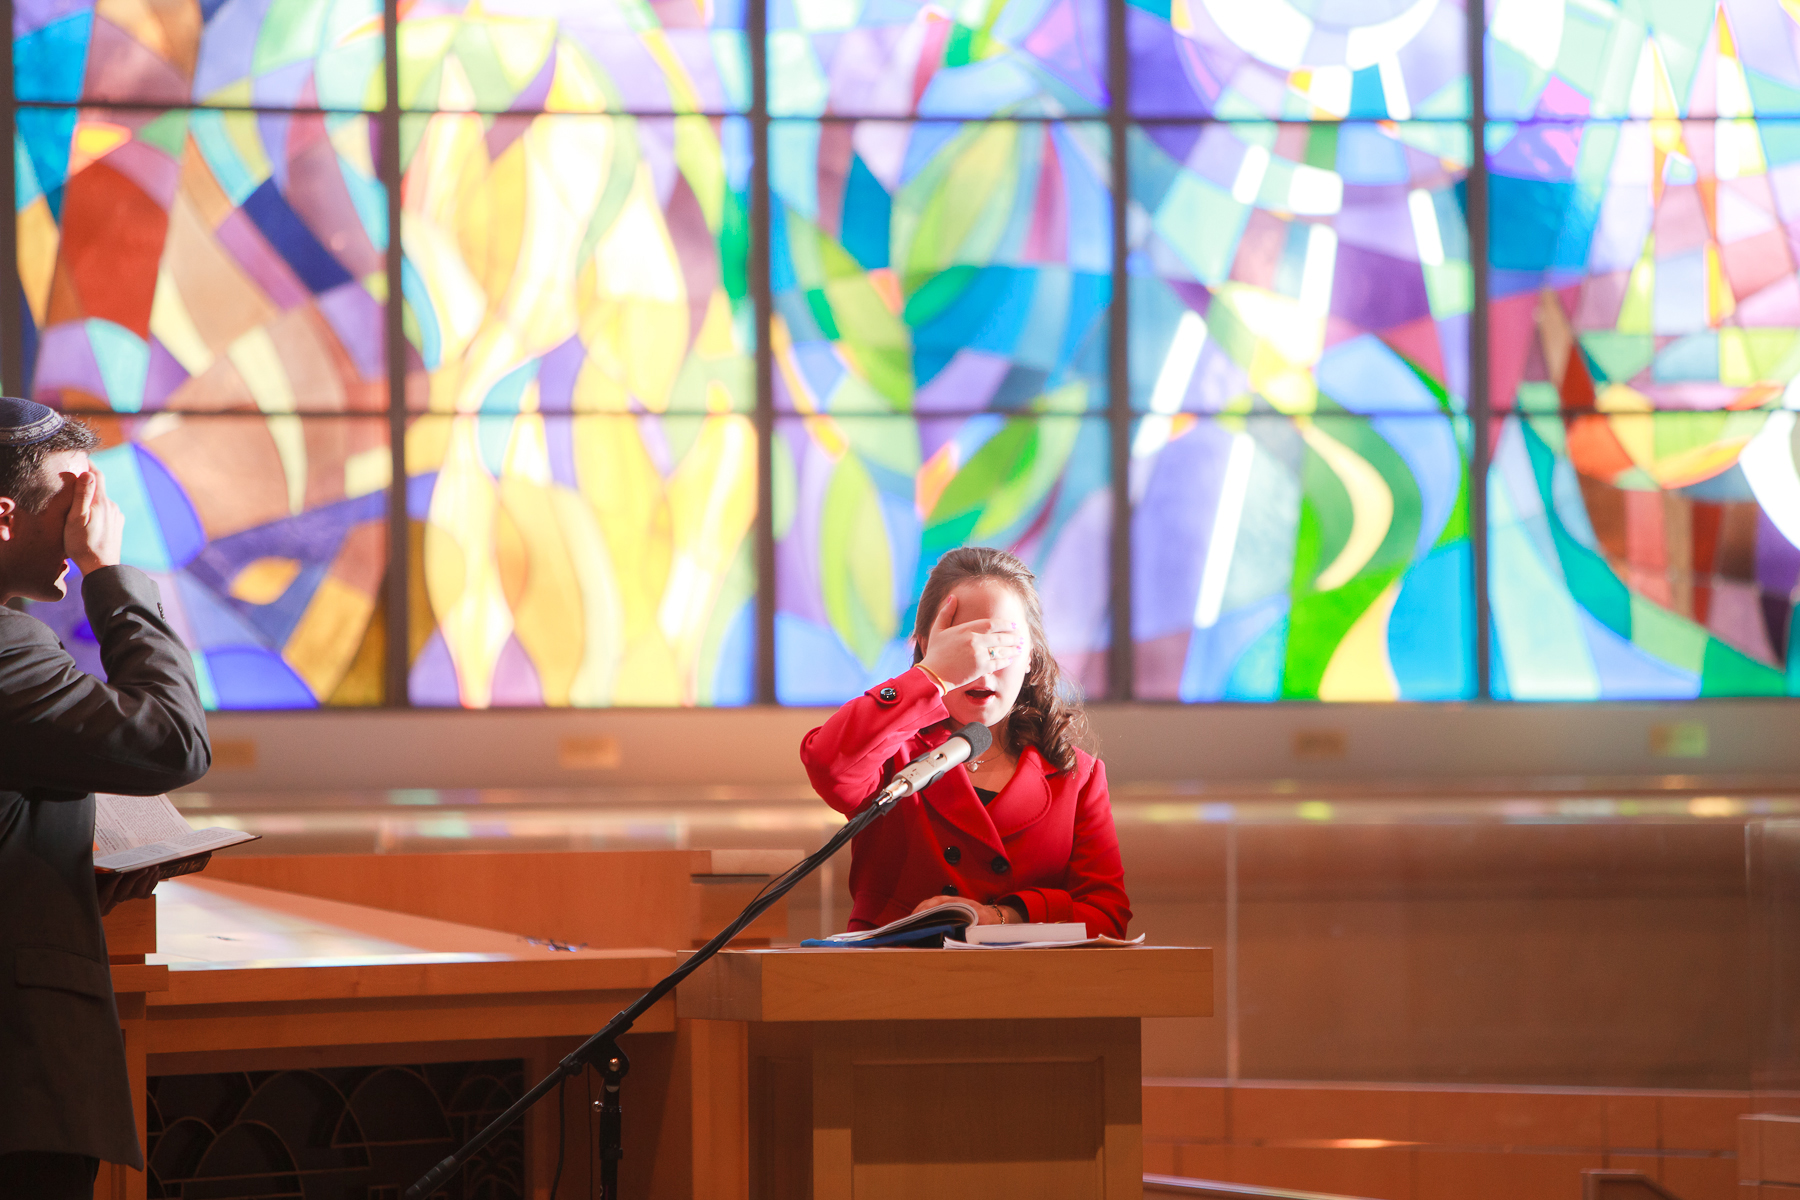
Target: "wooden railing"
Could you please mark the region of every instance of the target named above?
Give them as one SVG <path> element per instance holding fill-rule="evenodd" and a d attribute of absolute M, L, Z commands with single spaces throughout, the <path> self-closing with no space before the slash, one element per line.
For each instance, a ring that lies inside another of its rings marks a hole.
<path fill-rule="evenodd" d="M 1214 1200 L 1359 1200 L 1341 1195 L 1261 1187 L 1230 1182 L 1161 1175 L 1145 1174 L 1144 1179 L 1145 1197 L 1175 1196 L 1216 1198 Z"/>
<path fill-rule="evenodd" d="M 1602 1170 L 1590 1169 L 1583 1171 L 1583 1200 L 1679 1200 L 1675 1195 L 1641 1172 L 1625 1170 Z"/>
<path fill-rule="evenodd" d="M 1150 1174 L 1144 1176 L 1145 1197 L 1171 1196 L 1208 1197 L 1214 1200 L 1356 1200 L 1356 1198 L 1320 1193 L 1261 1187 L 1229 1182 Z M 1679 1200 L 1676 1196 L 1642 1173 L 1628 1170 L 1590 1170 L 1583 1171 L 1583 1200 Z"/>

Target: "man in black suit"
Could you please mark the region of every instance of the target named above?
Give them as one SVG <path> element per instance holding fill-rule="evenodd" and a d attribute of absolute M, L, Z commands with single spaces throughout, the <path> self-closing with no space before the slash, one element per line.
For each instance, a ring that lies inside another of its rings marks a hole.
<path fill-rule="evenodd" d="M 82 599 L 108 678 L 84 674 L 46 626 L 23 613 L 0 607 L 0 1200 L 88 1200 L 99 1159 L 143 1167 L 101 921 L 103 911 L 120 900 L 150 894 L 156 870 L 97 879 L 92 864 L 95 791 L 152 795 L 198 780 L 210 766 L 210 748 L 192 662 L 162 613 L 156 584 L 135 568 L 119 565 L 124 520 L 86 454 L 99 444 L 91 430 L 31 401 L 0 397 L 0 599 L 61 600 L 70 559 L 82 573 Z"/>

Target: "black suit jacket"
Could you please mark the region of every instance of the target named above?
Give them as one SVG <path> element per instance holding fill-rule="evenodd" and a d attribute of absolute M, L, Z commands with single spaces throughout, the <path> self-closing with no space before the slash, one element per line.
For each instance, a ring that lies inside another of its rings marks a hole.
<path fill-rule="evenodd" d="M 100 645 L 107 681 L 83 673 L 45 625 L 25 614 L 0 607 L 0 1154 L 22 1151 L 73 1153 L 136 1166 L 143 1166 L 92 868 L 94 791 L 152 795 L 192 782 L 206 773 L 212 757 L 190 655 L 162 616 L 156 584 L 135 568 L 111 566 L 83 579 L 83 603 Z"/>

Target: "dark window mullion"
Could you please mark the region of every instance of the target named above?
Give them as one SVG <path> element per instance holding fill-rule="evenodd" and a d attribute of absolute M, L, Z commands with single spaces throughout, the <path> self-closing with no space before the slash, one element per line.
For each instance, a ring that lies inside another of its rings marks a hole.
<path fill-rule="evenodd" d="M 406 418 L 406 362 L 402 296 L 403 252 L 401 236 L 402 204 L 401 180 L 398 27 L 398 0 L 384 0 L 384 52 L 385 100 L 379 116 L 380 152 L 378 173 L 386 191 L 388 225 L 385 268 L 388 295 L 384 309 L 389 408 L 388 413 L 392 479 L 388 497 L 389 558 L 386 585 L 385 630 L 386 641 L 385 704 L 389 707 L 408 707 L 411 538 L 408 518 L 405 446 Z"/>
<path fill-rule="evenodd" d="M 27 384 L 24 372 L 24 306 L 18 266 L 17 226 L 17 191 L 15 149 L 17 142 L 12 0 L 0 0 L 0 9 L 4 22 L 5 43 L 0 68 L 0 105 L 4 106 L 9 141 L 0 157 L 0 195 L 7 197 L 7 216 L 0 231 L 0 251 L 6 262 L 0 285 L 0 384 L 7 395 L 24 396 Z"/>
<path fill-rule="evenodd" d="M 1489 554 L 1487 488 L 1488 466 L 1492 448 L 1490 434 L 1488 287 L 1488 179 L 1485 155 L 1485 24 L 1482 5 L 1473 5 L 1468 12 L 1467 45 L 1471 108 L 1469 127 L 1471 150 L 1467 189 L 1467 223 L 1472 290 L 1468 344 L 1468 401 L 1472 438 L 1469 484 L 1476 698 L 1491 700 L 1491 619 L 1488 590 Z"/>
<path fill-rule="evenodd" d="M 324 108 L 304 105 L 280 106 L 249 104 L 219 104 L 198 102 L 191 99 L 180 101 L 143 101 L 123 99 L 101 100 L 28 100 L 21 106 L 44 110 L 60 110 L 151 113 L 159 115 L 172 112 L 197 113 L 249 113 L 282 116 L 340 116 L 377 115 L 361 108 Z"/>
<path fill-rule="evenodd" d="M 767 0 L 747 0 L 746 23 L 752 85 L 751 111 L 752 162 L 749 204 L 750 238 L 747 267 L 754 314 L 755 417 L 758 445 L 757 509 L 754 530 L 757 577 L 755 702 L 766 705 L 776 703 L 775 642 L 776 587 L 773 506 L 774 423 L 772 386 L 770 225 L 772 202 L 768 169 L 769 127 L 767 64 Z"/>
<path fill-rule="evenodd" d="M 1134 645 L 1132 635 L 1132 610 L 1130 470 L 1131 407 L 1129 349 L 1129 282 L 1126 268 L 1129 179 L 1127 152 L 1130 71 L 1126 43 L 1125 0 L 1108 0 L 1108 118 L 1112 147 L 1112 293 L 1109 313 L 1108 416 L 1113 507 L 1110 552 L 1110 612 L 1109 698 L 1120 703 L 1134 698 Z"/>

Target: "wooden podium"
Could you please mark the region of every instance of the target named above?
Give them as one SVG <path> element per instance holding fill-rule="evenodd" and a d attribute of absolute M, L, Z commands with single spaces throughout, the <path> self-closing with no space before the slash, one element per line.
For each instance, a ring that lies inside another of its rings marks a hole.
<path fill-rule="evenodd" d="M 802 857 L 798 850 L 471 853 L 271 857 L 219 856 L 205 874 L 167 881 L 154 898 L 120 905 L 106 920 L 108 949 L 143 1142 L 149 1143 L 148 1077 L 253 1074 L 495 1059 L 519 1060 L 529 1083 L 547 1073 L 561 1057 L 675 966 L 677 952 L 710 939 L 762 885 Z M 707 1142 L 692 1142 L 688 1071 L 694 1057 L 676 1031 L 672 1001 L 663 1001 L 641 1019 L 625 1043 L 636 1064 L 628 1082 L 622 1190 L 634 1200 L 690 1200 L 695 1163 L 705 1166 Z M 557 1109 L 547 1101 L 526 1117 L 521 1187 L 531 1200 L 547 1199 L 557 1159 Z M 588 1192 L 586 1088 L 570 1086 L 563 1107 L 572 1150 L 561 1185 L 564 1197 Z M 96 1184 L 95 1200 L 142 1200 L 149 1188 L 145 1173 L 105 1163 Z M 293 1194 L 266 1179 L 222 1184 L 177 1170 L 192 1194 Z M 745 932 L 751 940 L 786 934 L 787 910 L 778 905 Z M 169 1162 L 157 1166 L 159 1183 L 173 1195 Z"/>
<path fill-rule="evenodd" d="M 1130 949 L 986 950 L 817 949 L 725 951 L 677 991 L 677 1016 L 711 1028 L 697 1043 L 710 1046 L 714 1153 L 709 1195 L 767 1200 L 882 1200 L 928 1196 L 1011 1200 L 1138 1200 L 1142 1193 L 1140 1017 L 1205 1016 L 1213 1012 L 1211 950 L 1138 946 Z M 737 1153 L 728 1145 L 733 1124 L 740 1132 Z"/>

